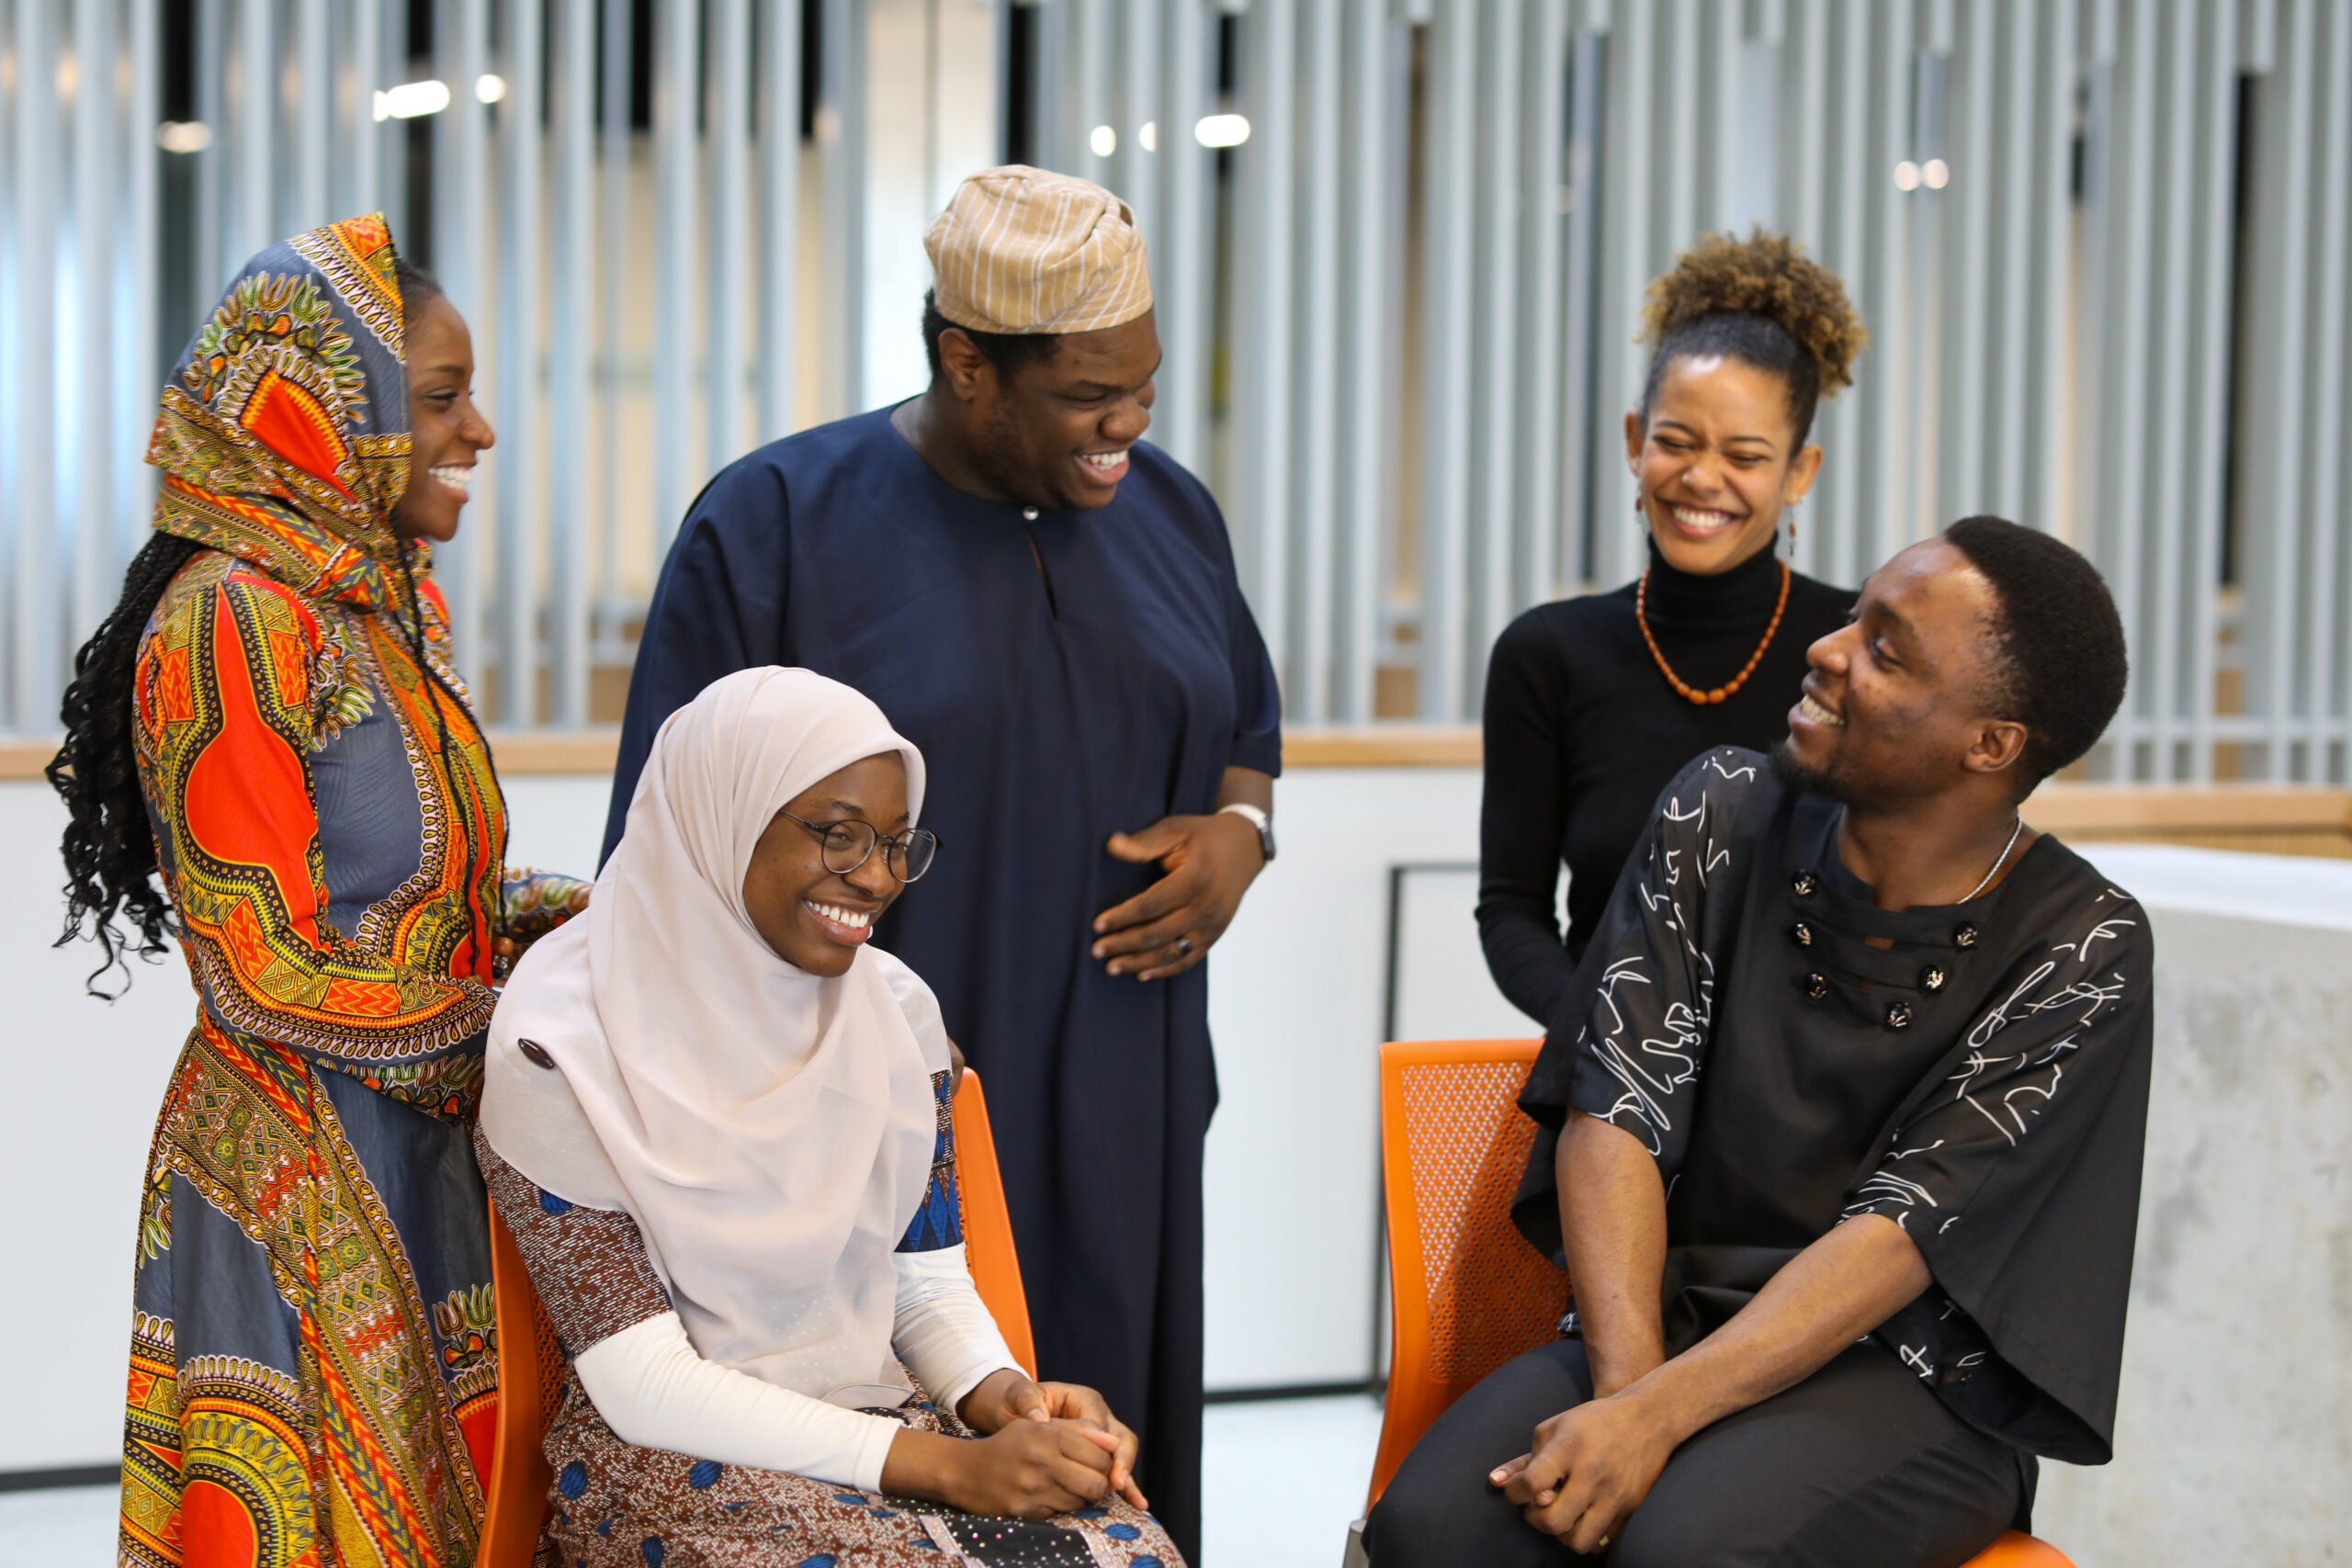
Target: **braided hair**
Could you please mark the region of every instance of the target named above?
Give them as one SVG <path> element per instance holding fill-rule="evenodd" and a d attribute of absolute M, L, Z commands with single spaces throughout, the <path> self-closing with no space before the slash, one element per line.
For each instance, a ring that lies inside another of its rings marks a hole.
<path fill-rule="evenodd" d="M 1818 400 L 1852 383 L 1851 366 L 1866 343 L 1866 331 L 1838 276 L 1807 257 L 1794 242 L 1758 228 L 1744 242 L 1727 234 L 1708 235 L 1648 287 L 1640 340 L 1655 344 L 1639 412 L 1645 424 L 1671 363 L 1680 358 L 1717 355 L 1735 358 L 1779 378 L 1785 385 L 1797 446 L 1807 440 Z"/>
<path fill-rule="evenodd" d="M 156 531 L 130 561 L 117 604 L 76 653 L 61 709 L 65 739 L 44 773 L 66 806 L 69 819 L 60 845 L 66 870 L 64 926 L 59 947 L 81 938 L 97 942 L 103 960 L 85 983 L 90 994 L 110 1001 L 127 992 L 131 976 L 125 957 L 131 953 L 152 962 L 168 952 L 165 940 L 173 931 L 168 897 L 157 884 L 158 849 L 138 774 L 131 731 L 138 649 L 157 605 L 180 569 L 206 547 L 187 538 Z M 395 267 L 406 315 L 443 291 L 430 275 L 401 259 Z M 120 987 L 107 989 L 107 976 L 120 968 Z"/>

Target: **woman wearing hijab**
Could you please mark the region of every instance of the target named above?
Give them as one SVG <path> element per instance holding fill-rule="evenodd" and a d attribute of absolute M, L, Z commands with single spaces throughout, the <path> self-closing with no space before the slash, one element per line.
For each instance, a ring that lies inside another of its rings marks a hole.
<path fill-rule="evenodd" d="M 477 456 L 494 437 L 470 400 L 471 348 L 464 321 L 425 275 L 401 263 L 380 216 L 318 228 L 254 256 L 188 346 L 165 389 L 149 459 L 163 470 L 153 537 L 130 567 L 119 603 L 81 652 L 64 705 L 66 743 L 48 773 L 68 805 L 69 931 L 94 935 L 109 962 L 180 943 L 200 1005 L 166 1091 L 146 1172 L 136 1271 L 119 1556 L 127 1564 L 378 1563 L 463 1565 L 473 1559 L 497 1390 L 485 1201 L 468 1147 L 497 957 L 578 905 L 581 883 L 502 872 L 505 816 L 489 753 L 453 666 L 426 541 L 454 536 Z"/>
<path fill-rule="evenodd" d="M 570 1362 L 564 1394 L 545 1444 L 555 1476 L 552 1537 L 566 1563 L 628 1568 L 681 1559 L 724 1564 L 1181 1564 L 1132 1480 L 1136 1441 L 1091 1388 L 1031 1382 L 1011 1356 L 969 1280 L 956 1203 L 949 1047 L 935 998 L 904 964 L 867 944 L 876 917 L 933 864 L 938 840 L 916 825 L 924 792 L 923 759 L 866 697 L 814 672 L 763 666 L 720 678 L 659 730 L 587 915 L 537 945 L 519 967 L 493 1024 L 476 1154 Z"/>

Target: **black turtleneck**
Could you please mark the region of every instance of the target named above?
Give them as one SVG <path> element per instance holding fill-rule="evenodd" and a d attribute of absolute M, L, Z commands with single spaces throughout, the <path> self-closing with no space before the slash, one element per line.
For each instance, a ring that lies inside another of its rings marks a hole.
<path fill-rule="evenodd" d="M 1794 574 L 1782 623 L 1747 682 L 1722 705 L 1696 705 L 1676 694 L 1655 665 L 1634 618 L 1634 586 L 1539 606 L 1518 618 L 1500 637 L 1490 658 L 1485 708 L 1485 765 L 1478 918 L 1488 969 L 1510 1001 L 1547 1027 L 1629 853 L 1648 822 L 1660 790 L 1702 750 L 1726 744 L 1767 751 L 1787 733 L 1786 711 L 1798 698 L 1807 645 L 1844 623 L 1855 595 Z M 1780 586 L 1777 557 L 1768 548 L 1718 577 L 1691 576 L 1669 567 L 1652 546 L 1647 612 L 1650 627 L 1678 677 L 1702 690 L 1728 682 L 1747 661 L 1770 621 Z M 1558 872 L 1564 863 L 1570 874 L 1565 944 L 1555 913 Z"/>

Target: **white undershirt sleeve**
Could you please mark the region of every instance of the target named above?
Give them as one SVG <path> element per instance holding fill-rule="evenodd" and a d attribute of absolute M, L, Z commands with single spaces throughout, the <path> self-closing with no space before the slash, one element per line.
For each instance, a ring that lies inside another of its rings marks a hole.
<path fill-rule="evenodd" d="M 963 1244 L 942 1248 L 893 1254 L 897 1275 L 893 1342 L 899 1356 L 941 1408 L 953 1411 L 977 1385 L 999 1369 L 1020 1369 L 972 1281 Z"/>
<path fill-rule="evenodd" d="M 582 1387 L 608 1427 L 627 1443 L 731 1463 L 781 1471 L 870 1492 L 880 1492 L 883 1467 L 894 1436 L 905 1428 L 896 1420 L 838 1407 L 705 1359 L 695 1350 L 677 1314 L 673 1310 L 639 1322 L 582 1351 L 573 1361 Z"/>

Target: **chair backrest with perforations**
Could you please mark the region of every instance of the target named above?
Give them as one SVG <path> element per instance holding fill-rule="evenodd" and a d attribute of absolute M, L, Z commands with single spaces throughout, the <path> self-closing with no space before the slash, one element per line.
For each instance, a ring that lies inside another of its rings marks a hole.
<path fill-rule="evenodd" d="M 1374 1500 L 1426 1427 L 1465 1389 L 1512 1358 L 1554 1337 L 1569 1300 L 1568 1278 L 1518 1235 L 1509 1213 L 1535 1132 L 1515 1103 L 1542 1042 L 1537 1040 L 1390 1043 L 1380 1051 L 1383 1156 L 1391 1266 L 1392 1356 L 1385 1419 L 1370 1495 Z"/>

